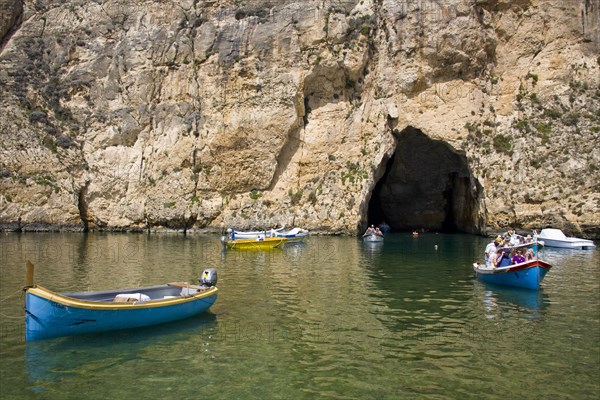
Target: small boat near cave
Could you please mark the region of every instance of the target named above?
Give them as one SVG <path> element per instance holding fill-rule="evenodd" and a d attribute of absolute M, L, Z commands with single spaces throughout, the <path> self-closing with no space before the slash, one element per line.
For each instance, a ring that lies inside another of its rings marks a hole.
<path fill-rule="evenodd" d="M 257 231 L 240 231 L 229 228 L 227 230 L 227 234 L 228 238 L 232 240 L 241 239 L 255 239 L 261 237 L 272 237 L 274 232 L 284 232 L 285 226 L 280 228 L 272 229 Z"/>
<path fill-rule="evenodd" d="M 531 241 L 513 246 L 509 246 L 499 247 L 499 251 L 505 253 L 501 261 L 498 266 L 489 266 L 477 262 L 472 265 L 478 279 L 483 282 L 493 284 L 525 288 L 534 290 L 538 290 L 545 276 L 552 266 L 548 263 L 539 259 L 538 256 L 539 243 L 535 238 Z M 528 259 L 523 256 L 520 262 L 514 263 L 516 261 L 512 256 L 516 253 L 520 254 L 519 250 L 526 250 Z"/>
<path fill-rule="evenodd" d="M 25 337 L 27 341 L 82 334 L 143 327 L 184 319 L 206 312 L 217 300 L 217 273 L 215 268 L 204 269 L 198 286 L 184 282 L 176 282 L 153 286 L 114 290 L 70 293 L 58 293 L 33 283 L 33 265 L 28 262 L 27 284 L 24 288 L 25 294 Z"/>
<path fill-rule="evenodd" d="M 305 229 L 296 227 L 286 231 L 285 226 L 280 228 L 261 231 L 239 231 L 231 229 L 231 228 L 227 230 L 227 237 L 232 240 L 245 239 L 274 238 L 286 238 L 288 243 L 299 242 L 303 241 L 309 234 L 309 231 Z"/>
<path fill-rule="evenodd" d="M 596 248 L 594 242 L 590 240 L 572 237 L 568 237 L 559 229 L 546 228 L 548 229 L 543 229 L 537 237 L 538 239 L 543 241 L 545 246 L 548 247 L 562 248 L 580 250 L 591 250 Z"/>
<path fill-rule="evenodd" d="M 288 241 L 288 243 L 297 242 L 301 242 L 309 235 L 309 231 L 305 229 L 296 227 L 288 231 L 273 231 L 273 237 L 286 238 Z"/>
<path fill-rule="evenodd" d="M 384 239 L 383 235 L 381 235 L 373 233 L 371 233 L 363 235 L 363 241 L 366 242 L 372 243 L 373 242 L 382 242 L 385 240 Z"/>

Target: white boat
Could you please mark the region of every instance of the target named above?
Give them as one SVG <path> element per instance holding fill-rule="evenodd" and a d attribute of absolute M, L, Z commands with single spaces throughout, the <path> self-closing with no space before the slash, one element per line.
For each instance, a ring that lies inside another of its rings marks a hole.
<path fill-rule="evenodd" d="M 374 233 L 370 233 L 370 234 L 363 235 L 363 241 L 366 242 L 383 242 L 384 238 L 382 235 L 379 235 Z"/>
<path fill-rule="evenodd" d="M 227 231 L 228 235 L 228 239 L 232 240 L 245 239 L 272 238 L 287 238 L 287 243 L 294 242 L 299 242 L 309 235 L 309 231 L 301 228 L 294 228 L 285 232 L 285 226 L 280 228 L 261 231 L 237 231 L 230 228 Z"/>
<path fill-rule="evenodd" d="M 273 237 L 273 232 L 278 232 L 283 231 L 284 227 L 280 227 L 282 228 L 273 229 L 258 231 L 238 231 L 231 228 L 227 229 L 227 233 L 228 239 L 232 240 L 243 239 L 249 239 L 264 238 Z"/>
<path fill-rule="evenodd" d="M 299 242 L 303 241 L 305 237 L 309 235 L 309 231 L 305 229 L 299 228 L 296 227 L 288 231 L 278 230 L 272 230 L 271 233 L 273 237 L 284 238 L 288 238 L 288 243 L 293 242 Z"/>
<path fill-rule="evenodd" d="M 582 250 L 589 250 L 597 248 L 594 242 L 590 240 L 572 237 L 568 237 L 559 229 L 546 228 L 548 229 L 543 229 L 538 236 L 537 234 L 537 239 L 543 241 L 545 247 L 552 247 Z"/>

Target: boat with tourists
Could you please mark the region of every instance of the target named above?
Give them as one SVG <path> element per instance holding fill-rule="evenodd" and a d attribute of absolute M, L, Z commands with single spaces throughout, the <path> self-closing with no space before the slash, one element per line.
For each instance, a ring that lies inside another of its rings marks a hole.
<path fill-rule="evenodd" d="M 538 290 L 540 285 L 546 274 L 552 266 L 548 263 L 538 259 L 534 259 L 522 263 L 501 267 L 487 267 L 477 262 L 473 264 L 474 269 L 478 279 L 486 283 L 511 286 L 520 287 L 534 290 Z"/>
<path fill-rule="evenodd" d="M 578 250 L 592 250 L 596 248 L 596 246 L 593 241 L 574 237 L 567 237 L 560 229 L 546 228 L 547 229 L 542 229 L 539 235 L 537 235 L 537 239 L 543 241 L 545 246 L 550 247 L 571 249 Z"/>
<path fill-rule="evenodd" d="M 383 235 L 379 235 L 374 233 L 366 235 L 363 236 L 363 241 L 366 242 L 383 242 L 384 240 L 384 239 Z"/>
<path fill-rule="evenodd" d="M 23 289 L 25 293 L 25 337 L 27 341 L 74 335 L 144 327 L 188 318 L 206 312 L 217 300 L 217 270 L 209 267 L 203 271 L 198 285 L 190 284 L 186 282 L 174 282 L 161 285 L 113 290 L 67 293 L 55 292 L 33 283 L 33 264 L 27 263 L 27 284 Z"/>
<path fill-rule="evenodd" d="M 384 221 L 378 225 L 378 227 L 383 234 L 387 234 L 387 233 L 391 232 L 391 227 Z"/>
<path fill-rule="evenodd" d="M 375 225 L 370 225 L 362 236 L 363 241 L 366 242 L 383 242 L 384 238 L 383 234 L 379 228 L 374 226 Z"/>
<path fill-rule="evenodd" d="M 545 276 L 552 266 L 548 263 L 538 258 L 538 242 L 534 241 L 512 246 L 504 246 L 501 242 L 497 242 L 497 248 L 493 257 L 499 262 L 488 262 L 484 264 L 477 262 L 472 264 L 478 280 L 486 283 L 518 287 L 535 290 L 538 290 Z M 525 249 L 526 255 L 521 254 Z"/>

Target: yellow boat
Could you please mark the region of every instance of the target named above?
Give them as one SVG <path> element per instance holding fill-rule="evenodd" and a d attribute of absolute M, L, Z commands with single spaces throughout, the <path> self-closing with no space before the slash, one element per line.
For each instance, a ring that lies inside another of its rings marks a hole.
<path fill-rule="evenodd" d="M 246 239 L 238 239 L 223 241 L 228 249 L 255 250 L 262 250 L 271 249 L 283 246 L 288 240 L 287 238 L 274 237 L 272 238 L 264 238 L 260 238 Z"/>

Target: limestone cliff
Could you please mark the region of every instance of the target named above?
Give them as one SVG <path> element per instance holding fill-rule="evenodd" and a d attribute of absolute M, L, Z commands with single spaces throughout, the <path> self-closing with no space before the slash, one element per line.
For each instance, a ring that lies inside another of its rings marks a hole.
<path fill-rule="evenodd" d="M 597 0 L 521 0 L 322 0 L 318 1 L 162 0 L 40 0 L 34 3 L 17 0 L 0 0 L 5 13 L 0 21 L 0 105 L 0 225 L 5 229 L 180 229 L 290 225 L 331 232 L 355 232 L 386 217 L 399 229 L 422 227 L 481 233 L 490 228 L 538 228 L 551 226 L 589 237 L 600 238 L 600 10 Z"/>

